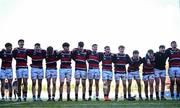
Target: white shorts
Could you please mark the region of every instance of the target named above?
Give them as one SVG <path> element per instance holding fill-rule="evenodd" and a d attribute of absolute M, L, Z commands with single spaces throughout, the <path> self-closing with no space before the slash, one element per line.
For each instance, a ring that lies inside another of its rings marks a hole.
<path fill-rule="evenodd" d="M 135 80 L 140 79 L 139 71 L 131 71 L 133 72 L 128 72 L 128 79 L 132 80 L 134 77 Z"/>
<path fill-rule="evenodd" d="M 178 78 L 176 77 L 180 78 L 180 67 L 170 67 L 168 73 L 170 78 Z"/>
<path fill-rule="evenodd" d="M 88 79 L 100 79 L 100 70 L 98 69 L 89 69 L 88 74 Z"/>
<path fill-rule="evenodd" d="M 72 69 L 60 69 L 59 72 L 59 76 L 60 80 L 63 80 L 63 82 L 66 77 L 66 80 L 71 81 L 72 73 Z"/>
<path fill-rule="evenodd" d="M 1 69 L 0 75 L 0 79 L 13 79 L 13 70 L 11 69 Z"/>
<path fill-rule="evenodd" d="M 82 70 L 75 70 L 75 78 L 79 78 L 86 79 L 87 77 L 87 72 Z"/>
<path fill-rule="evenodd" d="M 127 78 L 127 74 L 125 73 L 115 73 L 115 80 L 119 81 L 121 79 L 122 80 L 126 80 Z"/>
<path fill-rule="evenodd" d="M 155 72 L 155 78 L 164 77 L 166 77 L 166 70 L 162 70 L 156 69 L 154 70 Z"/>
<path fill-rule="evenodd" d="M 57 69 L 46 69 L 46 77 L 47 79 L 52 78 L 57 78 Z"/>
<path fill-rule="evenodd" d="M 16 69 L 16 74 L 17 78 L 28 78 L 28 68 L 20 68 Z"/>
<path fill-rule="evenodd" d="M 44 73 L 43 69 L 39 68 L 31 68 L 31 79 L 35 80 L 36 79 L 43 79 L 44 75 Z"/>
<path fill-rule="evenodd" d="M 113 75 L 112 71 L 102 71 L 102 80 L 112 80 Z"/>
<path fill-rule="evenodd" d="M 155 76 L 154 74 L 146 74 L 148 75 L 143 75 L 143 80 L 146 81 L 150 80 L 154 80 Z"/>

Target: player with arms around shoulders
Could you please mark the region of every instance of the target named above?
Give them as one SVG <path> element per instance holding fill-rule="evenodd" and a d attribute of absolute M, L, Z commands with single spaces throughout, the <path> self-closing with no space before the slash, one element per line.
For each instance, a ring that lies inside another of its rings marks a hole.
<path fill-rule="evenodd" d="M 57 61 L 59 60 L 58 57 L 58 52 L 54 50 L 52 46 L 48 46 L 50 47 L 47 47 L 46 54 L 46 59 L 45 57 L 46 65 L 46 73 L 45 73 L 47 81 L 47 87 L 48 97 L 48 101 L 55 101 L 56 84 L 57 74 Z M 51 92 L 51 83 L 53 87 L 52 88 L 52 95 Z M 51 82 L 52 79 L 52 84 Z"/>
<path fill-rule="evenodd" d="M 144 56 L 142 63 L 143 61 L 143 75 L 144 87 L 146 100 L 149 100 L 148 91 L 148 87 L 150 90 L 150 100 L 153 100 L 153 94 L 154 88 L 153 83 L 154 85 L 154 79 L 155 77 L 154 72 L 155 60 L 154 51 L 150 49 L 149 51 L 148 49 L 148 51 L 145 57 Z"/>
<path fill-rule="evenodd" d="M 165 88 L 166 71 L 166 69 L 165 65 L 166 67 L 167 54 L 165 52 L 165 47 L 164 45 L 160 45 L 159 47 L 159 51 L 155 53 L 155 84 L 156 96 L 156 100 L 159 100 L 160 99 L 159 96 L 159 83 L 161 82 L 161 100 L 165 100 L 164 94 Z"/>
<path fill-rule="evenodd" d="M 87 67 L 86 63 L 87 57 L 87 50 L 82 47 L 84 47 L 84 43 L 83 42 L 79 42 L 78 44 L 78 48 L 76 48 L 72 51 L 72 55 L 73 59 L 75 62 L 75 78 L 76 82 L 75 87 L 75 101 L 78 101 L 78 91 L 80 80 L 81 78 L 82 82 L 82 98 L 85 102 L 86 100 L 85 96 L 86 90 L 86 85 L 87 71 Z"/>
<path fill-rule="evenodd" d="M 114 73 L 115 77 L 116 86 L 115 89 L 115 98 L 116 102 L 118 100 L 119 84 L 120 79 L 122 80 L 123 86 L 124 99 L 127 99 L 126 93 L 127 94 L 126 86 L 127 76 L 126 69 L 126 65 L 131 63 L 131 61 L 129 55 L 124 53 L 124 51 L 125 47 L 122 45 L 121 44 L 118 48 L 119 52 L 120 53 L 114 54 L 113 60 L 115 69 L 115 75 Z"/>
<path fill-rule="evenodd" d="M 44 59 L 46 55 L 46 51 L 42 49 L 41 48 L 40 44 L 38 43 L 37 42 L 34 46 L 34 49 L 28 49 L 27 53 L 30 58 L 32 59 L 32 64 L 30 65 L 31 67 L 31 71 L 32 87 L 32 92 L 33 98 L 32 96 L 33 101 L 42 101 L 41 98 L 42 82 L 42 80 L 44 76 L 44 72 L 42 64 L 43 63 L 43 59 Z M 38 80 L 38 93 L 36 97 L 36 88 L 35 90 L 36 84 L 36 80 Z"/>
<path fill-rule="evenodd" d="M 171 84 L 170 85 L 171 98 L 174 100 L 175 99 L 180 100 L 180 49 L 177 48 L 177 44 L 176 41 L 172 41 L 171 44 L 171 48 L 168 48 L 166 51 L 166 53 L 169 59 L 168 61 L 169 63 L 169 68 L 168 72 Z M 176 90 L 177 94 L 175 97 L 174 92 L 174 87 L 176 81 Z"/>
<path fill-rule="evenodd" d="M 92 50 L 88 50 L 88 55 L 87 59 L 89 66 L 88 72 L 89 86 L 89 99 L 87 100 L 91 100 L 92 96 L 92 91 L 93 79 L 95 80 L 96 94 L 96 100 L 99 101 L 99 97 L 98 99 L 99 93 L 99 85 L 100 73 L 99 64 L 101 60 L 100 58 L 100 54 L 101 53 L 97 52 L 98 45 L 97 44 L 93 44 L 92 46 Z"/>
<path fill-rule="evenodd" d="M 4 48 L 1 52 L 0 50 L 0 57 L 2 61 L 1 66 L 0 78 L 1 80 L 1 91 L 2 101 L 5 101 L 5 97 L 4 99 L 5 93 L 5 81 L 7 78 L 7 82 L 9 89 L 8 87 L 9 95 L 9 100 L 12 101 L 12 83 L 13 77 L 12 62 L 13 57 L 12 48 L 12 44 L 10 43 L 6 43 L 5 46 L 5 50 Z"/>
<path fill-rule="evenodd" d="M 27 57 L 27 49 L 24 48 L 24 41 L 25 40 L 21 39 L 17 41 L 19 42 L 18 43 L 19 47 L 15 48 L 13 51 L 13 56 L 16 61 L 16 75 L 18 83 L 18 100 L 16 101 L 20 102 L 21 100 L 21 85 L 23 85 L 23 100 L 26 101 L 27 97 L 27 88 L 28 82 L 27 84 L 28 74 Z"/>
<path fill-rule="evenodd" d="M 128 71 L 128 96 L 131 97 L 131 91 L 132 79 L 135 79 L 138 87 L 139 99 L 140 100 L 144 100 L 142 99 L 141 90 L 141 80 L 140 75 L 139 68 L 142 63 L 142 59 L 139 55 L 139 51 L 138 50 L 134 50 L 133 52 L 133 56 L 131 58 L 131 64 L 129 64 Z"/>
<path fill-rule="evenodd" d="M 70 93 L 71 89 L 70 88 L 72 73 L 71 61 L 72 59 L 72 53 L 73 52 L 69 51 L 70 44 L 66 42 L 62 44 L 63 49 L 64 50 L 60 51 L 59 56 L 61 63 L 59 72 L 60 84 L 60 89 L 59 87 L 60 94 L 59 101 L 62 101 L 63 93 L 63 87 L 65 79 L 66 79 L 67 91 L 67 101 L 72 101 L 70 97 Z"/>
<path fill-rule="evenodd" d="M 105 51 L 102 55 L 101 53 L 102 68 L 102 73 L 103 87 L 104 97 L 104 101 L 111 101 L 109 98 L 109 96 L 111 85 L 113 75 L 112 68 L 113 59 L 113 55 L 110 51 L 110 47 L 109 46 L 105 46 L 104 49 Z"/>

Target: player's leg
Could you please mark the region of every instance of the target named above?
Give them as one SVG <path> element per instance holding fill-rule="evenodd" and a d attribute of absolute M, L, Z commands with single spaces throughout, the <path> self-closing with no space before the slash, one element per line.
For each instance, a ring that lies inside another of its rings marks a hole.
<path fill-rule="evenodd" d="M 22 77 L 22 70 L 20 69 L 16 69 L 16 73 L 17 81 L 17 94 L 18 98 L 17 102 L 20 102 L 21 100 L 21 91 Z"/>
<path fill-rule="evenodd" d="M 1 91 L 2 101 L 5 101 L 5 97 L 4 99 L 5 93 L 5 79 L 1 78 Z"/>
<path fill-rule="evenodd" d="M 166 75 L 166 71 L 164 71 L 160 77 L 161 83 L 161 100 L 166 100 L 164 96 L 165 89 L 165 85 Z"/>
<path fill-rule="evenodd" d="M 156 96 L 156 100 L 159 100 L 159 86 L 160 81 L 160 77 L 159 73 L 160 75 L 160 70 L 155 70 L 155 86 Z"/>
<path fill-rule="evenodd" d="M 46 75 L 47 85 L 48 99 L 47 101 L 51 101 L 51 88 L 50 90 L 51 84 L 51 75 L 50 70 L 46 69 Z"/>
<path fill-rule="evenodd" d="M 60 97 L 59 95 L 59 100 L 57 101 L 62 101 L 63 95 L 63 87 L 65 78 L 66 70 L 64 69 L 60 69 L 60 82 L 59 93 Z"/>
<path fill-rule="evenodd" d="M 52 78 L 53 89 L 52 90 L 52 101 L 55 101 L 55 97 L 56 89 L 56 79 L 58 78 Z"/>
<path fill-rule="evenodd" d="M 76 78 L 75 81 L 75 101 L 78 101 L 78 92 L 80 80 L 80 78 Z"/>
<path fill-rule="evenodd" d="M 99 101 L 99 86 L 100 72 L 98 68 L 95 72 L 95 76 L 94 74 L 95 78 L 95 86 L 96 88 L 95 87 L 96 91 L 96 101 Z"/>
<path fill-rule="evenodd" d="M 6 69 L 7 75 L 8 76 L 6 76 L 8 80 L 9 92 L 9 100 L 12 101 L 12 83 L 13 77 L 13 73 L 12 69 Z"/>
<path fill-rule="evenodd" d="M 70 85 L 71 83 L 72 71 L 73 70 L 69 69 L 67 71 L 66 78 L 67 92 L 67 101 L 72 101 L 70 97 L 71 86 Z"/>
<path fill-rule="evenodd" d="M 142 99 L 141 90 L 141 79 L 139 73 L 139 71 L 136 71 L 134 77 L 134 78 L 136 81 L 138 88 L 139 100 L 144 100 Z"/>
<path fill-rule="evenodd" d="M 91 100 L 92 96 L 92 91 L 93 79 L 89 79 L 89 99 L 87 100 Z"/>
<path fill-rule="evenodd" d="M 36 70 L 33 68 L 31 68 L 31 72 L 32 86 L 32 97 L 33 95 L 32 100 L 35 101 L 36 101 L 36 84 L 37 74 L 37 70 Z M 26 80 L 24 77 L 23 79 L 23 83 L 25 79 Z"/>
<path fill-rule="evenodd" d="M 180 68 L 177 68 L 176 75 L 176 86 L 177 94 L 176 97 L 177 95 L 177 100 L 180 100 Z"/>
<path fill-rule="evenodd" d="M 47 87 L 48 97 L 48 101 L 51 101 L 51 88 L 50 90 L 51 84 L 51 78 L 47 78 Z"/>
<path fill-rule="evenodd" d="M 146 99 L 144 100 L 149 100 L 148 91 L 148 75 L 144 75 L 143 77 L 144 85 L 144 90 Z"/>
<path fill-rule="evenodd" d="M 96 91 L 96 100 L 99 101 L 99 79 L 95 79 L 95 83 Z"/>
<path fill-rule="evenodd" d="M 119 80 L 115 80 L 115 84 L 116 82 L 115 87 L 115 101 L 119 100 L 118 99 L 119 87 Z"/>
<path fill-rule="evenodd" d="M 9 91 L 9 100 L 12 101 L 12 79 L 8 79 Z"/>
<path fill-rule="evenodd" d="M 80 72 L 81 71 L 77 70 L 75 72 L 75 101 L 78 101 L 78 93 L 80 81 Z"/>
<path fill-rule="evenodd" d="M 111 88 L 112 77 L 113 75 L 111 71 L 108 71 L 108 75 L 107 86 L 107 101 L 110 101 L 109 96 L 109 95 Z"/>
<path fill-rule="evenodd" d="M 88 71 L 88 75 L 89 87 L 89 99 L 87 100 L 91 100 L 92 96 L 92 92 L 93 78 L 94 74 L 93 73 L 93 69 L 91 69 Z"/>
<path fill-rule="evenodd" d="M 53 84 L 52 93 L 52 101 L 56 101 L 55 100 L 56 86 L 57 74 L 57 70 L 52 70 L 52 76 L 51 74 L 52 78 L 52 86 Z"/>
<path fill-rule="evenodd" d="M 174 101 L 175 96 L 174 98 L 174 92 L 175 78 L 175 72 L 173 68 L 172 67 L 170 68 L 168 74 L 169 72 L 170 84 L 170 89 L 171 97 Z"/>
<path fill-rule="evenodd" d="M 35 100 L 36 102 L 36 93 L 35 89 L 36 85 L 36 79 L 32 79 L 32 94 L 33 98 L 32 96 L 34 102 Z"/>
<path fill-rule="evenodd" d="M 115 101 L 119 100 L 118 99 L 119 87 L 119 85 L 120 75 L 117 73 L 114 74 L 115 82 Z"/>
<path fill-rule="evenodd" d="M 38 79 L 38 92 L 37 99 L 38 101 L 42 101 L 41 98 L 42 85 L 42 79 Z"/>
<path fill-rule="evenodd" d="M 141 80 L 140 79 L 136 79 L 136 81 L 138 88 L 139 100 L 144 100 L 142 99 L 141 90 Z"/>
<path fill-rule="evenodd" d="M 128 79 L 128 98 L 132 97 L 131 96 L 131 91 L 132 79 Z"/>
<path fill-rule="evenodd" d="M 123 89 L 124 99 L 128 98 L 127 97 L 126 90 L 127 92 L 126 85 L 126 80 L 124 79 L 122 79 Z"/>
<path fill-rule="evenodd" d="M 102 74 L 103 85 L 104 99 L 105 101 L 108 100 L 108 83 L 107 85 L 108 81 L 108 75 L 106 71 L 103 71 Z"/>
<path fill-rule="evenodd" d="M 160 78 L 158 77 L 156 77 L 155 80 L 155 86 L 156 96 L 156 100 L 159 100 L 159 82 Z"/>
<path fill-rule="evenodd" d="M 153 93 L 154 89 L 153 82 L 154 84 L 154 79 L 149 79 L 149 83 L 150 87 L 149 85 L 150 89 L 150 100 L 153 100 Z"/>
<path fill-rule="evenodd" d="M 28 69 L 23 69 L 22 72 L 23 76 L 22 74 L 23 80 L 23 100 L 26 101 L 27 96 L 27 92 L 28 82 L 27 84 L 28 76 Z"/>
<path fill-rule="evenodd" d="M 85 102 L 86 100 L 85 96 L 86 90 L 86 84 L 87 72 L 85 71 L 81 71 L 82 83 L 82 91 L 83 93 L 82 98 Z"/>

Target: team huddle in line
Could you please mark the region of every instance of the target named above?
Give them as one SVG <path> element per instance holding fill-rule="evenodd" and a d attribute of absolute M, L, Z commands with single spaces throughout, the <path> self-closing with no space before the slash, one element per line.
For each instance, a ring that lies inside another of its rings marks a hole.
<path fill-rule="evenodd" d="M 16 62 L 16 76 L 18 83 L 18 101 L 22 101 L 22 98 L 25 102 L 27 98 L 27 80 L 29 75 L 28 72 L 27 57 L 29 56 L 32 60 L 31 69 L 32 89 L 33 101 L 41 101 L 42 79 L 44 78 L 43 63 L 44 58 L 46 62 L 45 76 L 47 80 L 48 101 L 55 101 L 56 84 L 57 74 L 57 61 L 60 60 L 61 64 L 60 63 L 59 76 L 60 80 L 59 91 L 59 101 L 63 101 L 63 86 L 66 78 L 67 94 L 67 101 L 71 101 L 70 88 L 72 73 L 71 61 L 73 60 L 75 63 L 75 101 L 78 101 L 78 90 L 81 79 L 82 87 L 82 99 L 86 100 L 85 96 L 86 90 L 86 78 L 89 82 L 89 96 L 88 100 L 92 100 L 92 90 L 93 80 L 95 80 L 96 94 L 96 100 L 99 101 L 99 92 L 100 68 L 100 63 L 102 63 L 102 75 L 103 85 L 104 101 L 110 101 L 109 96 L 111 85 L 112 80 L 114 76 L 115 82 L 115 100 L 118 101 L 119 88 L 119 84 L 120 80 L 122 80 L 124 99 L 134 100 L 134 99 L 131 95 L 131 89 L 132 79 L 136 80 L 138 87 L 139 100 L 143 100 L 141 93 L 141 81 L 139 69 L 141 63 L 143 67 L 142 72 L 143 79 L 144 84 L 145 100 L 153 100 L 154 87 L 153 85 L 155 80 L 155 92 L 157 100 L 166 100 L 164 94 L 165 90 L 166 68 L 166 61 L 168 60 L 169 64 L 168 73 L 170 80 L 170 91 L 172 99 L 180 99 L 180 51 L 177 47 L 177 43 L 174 41 L 171 42 L 171 48 L 165 49 L 164 45 L 159 45 L 159 51 L 155 53 L 152 49 L 148 50 L 146 55 L 142 59 L 139 55 L 138 49 L 133 51 L 133 56 L 131 57 L 127 54 L 124 53 L 125 48 L 122 44 L 118 48 L 119 52 L 116 54 L 111 53 L 109 45 L 104 47 L 104 52 L 97 52 L 97 44 L 92 44 L 92 50 L 83 49 L 84 45 L 83 41 L 78 43 L 78 48 L 76 48 L 71 51 L 69 50 L 70 44 L 66 42 L 62 44 L 63 50 L 59 51 L 55 50 L 50 46 L 45 50 L 41 49 L 41 45 L 37 42 L 34 46 L 34 49 L 24 49 L 24 40 L 20 39 L 18 42 L 19 47 L 12 49 L 12 43 L 5 43 L 5 48 L 0 53 L 0 57 L 2 60 L 0 75 L 1 83 L 1 94 L 3 102 L 4 100 L 4 91 L 5 79 L 9 80 L 8 81 L 9 87 L 9 100 L 12 101 L 12 82 L 13 78 L 12 63 L 13 57 Z M 36 96 L 36 81 L 38 81 L 38 90 Z M 176 95 L 174 95 L 174 88 L 176 82 Z M 159 87 L 161 81 L 161 90 L 159 90 Z M 126 81 L 128 81 L 128 85 L 126 85 Z M 126 65 L 129 67 L 126 70 Z M 52 90 L 50 89 L 52 84 Z M 21 92 L 23 93 L 21 98 Z"/>

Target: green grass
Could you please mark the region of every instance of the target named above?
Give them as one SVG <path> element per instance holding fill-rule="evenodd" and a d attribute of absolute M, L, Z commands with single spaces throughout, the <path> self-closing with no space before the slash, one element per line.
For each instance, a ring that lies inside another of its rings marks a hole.
<path fill-rule="evenodd" d="M 9 103 L 7 102 L 0 102 L 0 108 L 10 108 L 14 107 L 19 108 L 180 108 L 180 101 L 174 101 L 168 100 L 166 101 L 118 101 L 120 102 L 112 101 L 108 102 L 100 101 L 83 101 L 73 102 L 75 101 L 69 102 L 64 101 L 62 102 L 45 102 L 47 101 L 39 102 L 34 102 L 30 101 L 26 102 L 13 102 Z"/>

